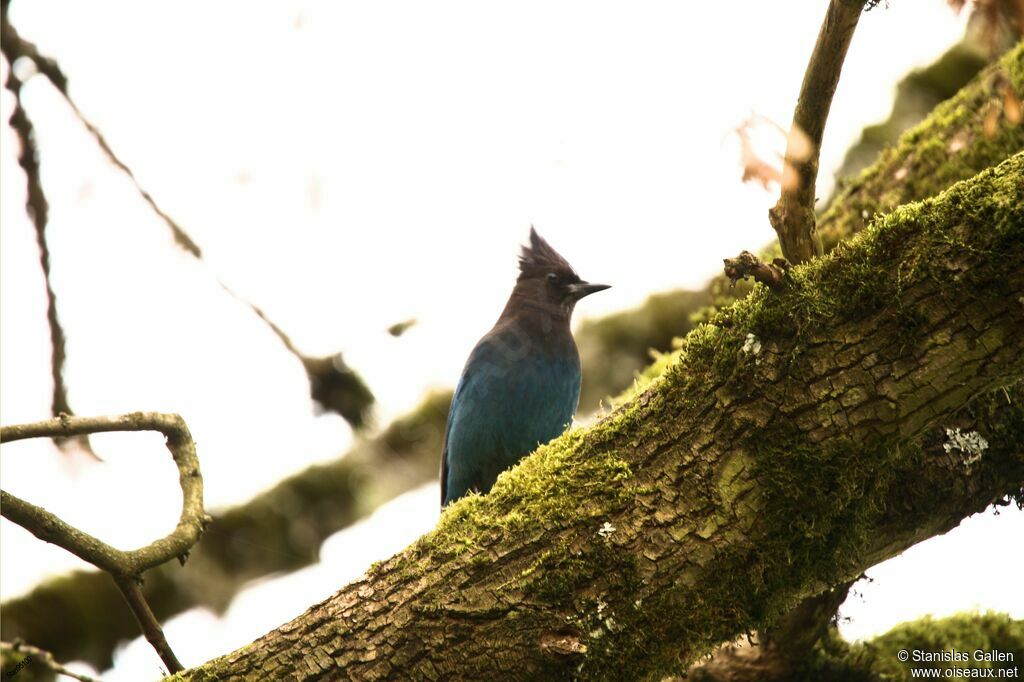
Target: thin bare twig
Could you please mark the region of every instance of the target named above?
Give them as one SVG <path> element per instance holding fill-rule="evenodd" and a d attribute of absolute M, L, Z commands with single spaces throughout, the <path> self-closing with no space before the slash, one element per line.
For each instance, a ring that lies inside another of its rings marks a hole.
<path fill-rule="evenodd" d="M 167 641 L 163 631 L 144 596 L 141 589 L 139 580 L 133 577 L 121 578 L 115 577 L 115 581 L 126 601 L 146 639 L 154 649 L 171 672 L 178 672 L 184 669 Z"/>
<path fill-rule="evenodd" d="M 183 229 L 158 205 L 150 194 L 139 183 L 132 170 L 117 157 L 98 129 L 84 116 L 68 93 L 68 80 L 55 59 L 42 55 L 34 44 L 22 38 L 10 22 L 4 10 L 1 36 L 4 46 L 4 51 L 10 63 L 16 58 L 23 57 L 31 61 L 39 73 L 45 76 L 63 97 L 79 120 L 88 130 L 109 160 L 127 176 L 141 196 L 155 213 L 165 222 L 170 229 L 176 242 L 184 249 L 197 258 L 201 258 L 201 250 Z"/>
<path fill-rule="evenodd" d="M 144 634 L 173 673 L 183 669 L 163 636 L 161 627 L 142 598 L 138 584 L 144 571 L 174 558 L 184 563 L 189 551 L 200 538 L 210 520 L 203 508 L 202 479 L 194 443 L 187 426 L 179 415 L 139 412 L 120 416 L 86 418 L 63 415 L 57 419 L 0 428 L 0 443 L 39 437 L 66 437 L 90 433 L 121 431 L 158 431 L 166 437 L 166 444 L 178 468 L 183 497 L 181 516 L 174 531 L 142 548 L 131 551 L 119 550 L 73 527 L 49 512 L 4 491 L 0 491 L 0 510 L 3 516 L 27 529 L 41 540 L 58 545 L 110 574 L 124 595 Z"/>
<path fill-rule="evenodd" d="M 865 4 L 864 0 L 831 0 L 806 70 L 795 110 L 792 124 L 793 132 L 801 131 L 804 135 L 790 134 L 785 157 L 786 172 L 795 172 L 796 182 L 784 184 L 779 201 L 769 212 L 769 218 L 778 235 L 784 256 L 792 264 L 802 263 L 822 253 L 821 241 L 817 233 L 814 208 L 816 179 L 823 133 L 844 60 L 854 32 Z M 810 143 L 810 149 L 802 148 L 804 140 Z"/>
<path fill-rule="evenodd" d="M 74 672 L 55 660 L 54 656 L 48 651 L 17 641 L 12 642 L 0 641 L 0 651 L 16 654 L 23 654 L 27 657 L 19 665 L 23 666 L 32 663 L 38 662 L 56 674 L 66 676 L 84 682 L 102 682 L 98 679 L 81 673 Z"/>
<path fill-rule="evenodd" d="M 26 176 L 26 211 L 34 227 L 47 298 L 47 318 L 52 346 L 51 367 L 53 390 L 51 401 L 51 414 L 71 413 L 63 377 L 66 354 L 65 336 L 58 317 L 56 296 L 51 282 L 50 254 L 46 236 L 46 228 L 48 221 L 48 203 L 41 183 L 38 153 L 35 143 L 34 127 L 22 104 L 20 95 L 23 84 L 15 73 L 14 62 L 18 55 L 12 52 L 6 37 L 8 23 L 6 9 L 0 20 L 4 33 L 0 48 L 9 65 L 5 87 L 14 97 L 14 107 L 9 118 L 9 124 L 16 133 L 20 147 L 18 162 Z"/>

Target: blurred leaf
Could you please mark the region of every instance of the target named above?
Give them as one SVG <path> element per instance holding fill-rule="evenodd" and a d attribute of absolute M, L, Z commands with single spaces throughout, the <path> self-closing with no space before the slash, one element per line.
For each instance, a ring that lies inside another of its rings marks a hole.
<path fill-rule="evenodd" d="M 759 182 L 764 189 L 769 189 L 769 185 L 773 183 L 783 184 L 783 176 L 781 154 L 776 151 L 771 154 L 777 158 L 770 161 L 765 159 L 766 154 L 765 150 L 761 149 L 760 138 L 765 137 L 764 132 L 766 123 L 776 128 L 776 143 L 784 133 L 781 128 L 767 119 L 757 115 L 752 115 L 735 128 L 740 144 L 741 165 L 743 169 L 742 182 Z"/>

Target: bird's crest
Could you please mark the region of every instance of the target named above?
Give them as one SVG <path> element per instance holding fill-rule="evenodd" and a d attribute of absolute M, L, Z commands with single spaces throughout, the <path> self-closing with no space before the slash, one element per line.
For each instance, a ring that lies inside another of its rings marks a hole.
<path fill-rule="evenodd" d="M 531 277 L 544 276 L 550 272 L 576 276 L 575 269 L 536 232 L 535 228 L 531 226 L 529 241 L 529 246 L 523 245 L 519 258 L 520 280 Z"/>

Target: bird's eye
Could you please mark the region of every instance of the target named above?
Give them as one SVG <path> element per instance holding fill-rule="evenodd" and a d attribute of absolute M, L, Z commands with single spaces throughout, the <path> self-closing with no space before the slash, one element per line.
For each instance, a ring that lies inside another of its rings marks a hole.
<path fill-rule="evenodd" d="M 547 274 L 547 281 L 552 284 L 556 283 L 558 279 L 558 275 L 556 273 L 552 272 Z"/>

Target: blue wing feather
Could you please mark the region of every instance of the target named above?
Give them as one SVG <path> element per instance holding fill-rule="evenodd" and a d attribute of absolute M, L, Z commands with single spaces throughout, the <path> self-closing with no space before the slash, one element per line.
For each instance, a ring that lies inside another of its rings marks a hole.
<path fill-rule="evenodd" d="M 571 353 L 514 353 L 499 329 L 478 342 L 467 362 L 454 395 L 447 422 L 442 459 L 442 505 L 459 498 L 471 490 L 488 491 L 499 474 L 536 448 L 561 434 L 571 421 L 578 402 L 580 386 L 579 359 L 573 344 Z"/>

